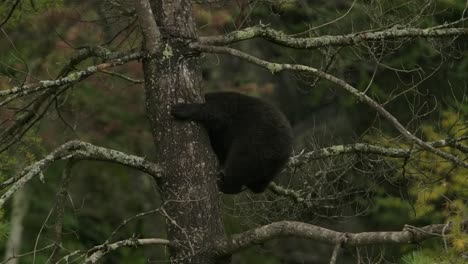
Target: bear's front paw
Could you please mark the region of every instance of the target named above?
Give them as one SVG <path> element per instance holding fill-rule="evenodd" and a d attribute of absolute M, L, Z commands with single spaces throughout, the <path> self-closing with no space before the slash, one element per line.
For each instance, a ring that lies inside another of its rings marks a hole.
<path fill-rule="evenodd" d="M 171 115 L 178 119 L 189 119 L 197 110 L 198 105 L 180 103 L 172 106 L 171 111 Z"/>

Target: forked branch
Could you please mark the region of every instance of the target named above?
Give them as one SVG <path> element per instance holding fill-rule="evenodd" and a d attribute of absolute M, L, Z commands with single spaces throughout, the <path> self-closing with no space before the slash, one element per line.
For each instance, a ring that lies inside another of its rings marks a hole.
<path fill-rule="evenodd" d="M 163 171 L 158 165 L 148 161 L 144 158 L 114 150 L 96 146 L 91 144 L 79 141 L 71 141 L 64 144 L 48 155 L 43 159 L 38 161 L 24 169 L 19 175 L 8 180 L 0 185 L 0 190 L 11 185 L 11 186 L 0 198 L 0 208 L 18 189 L 22 188 L 25 184 L 36 176 L 41 175 L 47 167 L 56 161 L 61 159 L 64 160 L 72 159 L 77 160 L 97 160 L 115 163 L 127 166 L 139 170 L 155 177 L 159 177 Z"/>

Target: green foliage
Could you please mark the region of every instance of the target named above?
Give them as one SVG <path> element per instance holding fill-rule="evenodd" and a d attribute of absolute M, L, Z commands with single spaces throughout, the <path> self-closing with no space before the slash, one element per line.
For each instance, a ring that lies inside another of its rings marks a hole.
<path fill-rule="evenodd" d="M 376 203 L 374 208 L 372 210 L 373 215 L 378 215 L 378 225 L 381 226 L 397 228 L 401 227 L 409 221 L 412 210 L 411 205 L 406 201 L 400 198 L 401 197 L 388 196 L 384 194 L 383 190 L 379 190 L 381 191 L 377 196 L 375 200 Z"/>
<path fill-rule="evenodd" d="M 460 229 L 460 225 L 467 216 L 468 208 L 468 201 L 466 195 L 468 188 L 468 182 L 466 178 L 466 169 L 455 167 L 451 163 L 428 151 L 420 151 L 414 153 L 410 160 L 398 159 L 391 159 L 400 169 L 397 175 L 402 175 L 410 181 L 408 191 L 413 208 L 409 207 L 407 201 L 397 197 L 389 197 L 382 194 L 378 195 L 374 211 L 378 224 L 389 223 L 400 225 L 411 222 L 418 223 L 451 223 L 453 227 L 450 234 L 446 235 L 445 240 L 449 246 L 446 251 L 442 251 L 440 243 L 429 246 L 437 251 L 441 251 L 439 255 L 456 262 L 460 253 L 468 251 L 468 235 Z M 420 128 L 423 139 L 428 142 L 447 138 L 446 134 L 451 138 L 457 138 L 465 135 L 466 123 L 464 119 L 466 113 L 449 109 L 440 113 L 437 127 L 431 122 L 424 122 Z M 404 263 L 446 263 L 426 253 L 414 252 L 404 257 Z M 444 147 L 443 150 L 456 156 L 463 156 L 460 150 L 452 147 Z M 402 148 L 410 148 L 410 145 L 403 145 Z"/>
<path fill-rule="evenodd" d="M 21 1 L 19 5 L 15 9 L 8 21 L 7 26 L 13 27 L 30 19 L 39 13 L 55 8 L 63 6 L 63 0 L 37 0 L 33 1 Z M 6 18 L 6 14 L 10 13 L 14 1 L 5 1 L 0 4 L 0 14 L 3 14 L 0 17 L 1 21 Z"/>
<path fill-rule="evenodd" d="M 8 236 L 9 230 L 9 225 L 5 219 L 4 218 L 4 210 L 2 209 L 0 209 L 0 242 L 4 242 Z"/>
<path fill-rule="evenodd" d="M 402 256 L 400 264 L 467 264 L 466 260 L 456 256 L 457 255 L 452 254 L 448 251 L 446 251 L 439 249 L 431 249 L 427 248 L 411 252 Z"/>
<path fill-rule="evenodd" d="M 296 11 L 299 6 L 300 6 L 297 0 L 275 0 L 277 1 L 272 1 L 272 10 L 278 13 L 282 13 L 290 11 Z"/>
<path fill-rule="evenodd" d="M 402 263 L 405 264 L 444 264 L 449 263 L 444 261 L 440 263 L 440 260 L 436 260 L 430 256 L 426 255 L 424 252 L 420 251 L 414 251 L 408 254 L 407 254 L 402 257 Z"/>
<path fill-rule="evenodd" d="M 468 211 L 466 196 L 464 194 L 468 188 L 468 183 L 466 180 L 466 170 L 462 168 L 454 168 L 453 164 L 444 160 L 432 153 L 424 151 L 416 154 L 415 159 L 411 166 L 406 166 L 406 171 L 414 180 L 423 185 L 415 185 L 411 191 L 416 200 L 415 205 L 417 209 L 416 213 L 416 217 L 421 218 L 425 217 L 452 220 L 461 216 L 463 213 Z M 444 138 L 444 134 L 448 134 L 455 138 L 463 136 L 465 132 L 463 128 L 465 124 L 462 113 L 455 112 L 451 110 L 446 110 L 441 113 L 439 128 L 429 123 L 422 125 L 421 129 L 427 141 L 432 141 Z M 463 156 L 459 150 L 450 147 L 446 147 L 442 149 L 456 156 Z M 447 131 L 442 134 L 441 131 Z"/>

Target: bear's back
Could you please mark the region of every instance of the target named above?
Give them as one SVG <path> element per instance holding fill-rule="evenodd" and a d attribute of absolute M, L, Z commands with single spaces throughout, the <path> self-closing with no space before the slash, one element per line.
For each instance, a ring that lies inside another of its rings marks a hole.
<path fill-rule="evenodd" d="M 230 147 L 233 143 L 238 146 L 248 147 L 255 153 L 266 157 L 281 157 L 290 155 L 293 137 L 290 125 L 284 114 L 271 104 L 267 102 L 257 98 L 231 92 L 218 92 L 214 93 L 207 93 L 205 97 L 207 105 L 214 105 L 213 109 L 217 109 L 224 114 L 227 120 L 223 131 L 218 131 L 212 140 L 217 141 L 222 141 L 224 145 Z M 211 142 L 218 146 L 220 143 Z"/>

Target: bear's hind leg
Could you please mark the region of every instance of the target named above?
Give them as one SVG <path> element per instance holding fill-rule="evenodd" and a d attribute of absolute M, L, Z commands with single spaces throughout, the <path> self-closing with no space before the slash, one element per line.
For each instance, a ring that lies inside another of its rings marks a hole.
<path fill-rule="evenodd" d="M 218 187 L 220 191 L 226 194 L 237 194 L 243 191 L 243 185 L 238 183 L 234 181 L 232 181 L 232 178 L 226 178 L 226 176 L 221 172 L 218 177 Z"/>
<path fill-rule="evenodd" d="M 269 184 L 274 178 L 281 170 L 285 162 L 282 160 L 271 159 L 267 160 L 263 160 L 255 162 L 255 169 L 252 169 L 252 173 L 256 173 L 250 176 L 246 180 L 248 181 L 244 184 L 253 192 L 256 193 L 260 193 L 265 191 Z"/>
<path fill-rule="evenodd" d="M 244 185 L 256 193 L 263 191 L 266 187 L 271 179 L 269 174 L 270 172 L 269 168 L 264 166 L 265 164 L 252 153 L 250 147 L 244 146 L 235 146 L 229 153 L 224 166 L 223 188 L 227 190 L 232 190 L 231 194 L 241 192 Z"/>

